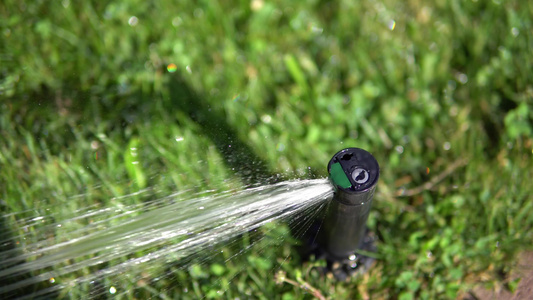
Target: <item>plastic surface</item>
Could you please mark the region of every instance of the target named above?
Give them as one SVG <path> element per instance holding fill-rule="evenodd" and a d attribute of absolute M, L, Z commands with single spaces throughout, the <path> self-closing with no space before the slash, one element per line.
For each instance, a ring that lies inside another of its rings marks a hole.
<path fill-rule="evenodd" d="M 359 148 L 347 148 L 336 153 L 330 161 L 328 165 L 328 173 L 330 174 L 330 178 L 335 187 L 345 192 L 352 193 L 363 192 L 374 187 L 378 180 L 379 176 L 379 165 L 373 156 L 368 152 Z M 350 186 L 340 183 L 337 178 L 341 177 L 339 166 L 341 167 L 344 175 L 350 183 Z"/>
<path fill-rule="evenodd" d="M 334 260 L 340 260 L 345 259 L 351 255 L 360 247 L 366 231 L 366 223 L 370 210 L 372 200 L 377 182 L 379 178 L 379 165 L 373 156 L 365 150 L 357 148 L 348 148 L 340 151 L 333 156 L 328 165 L 328 172 L 330 176 L 330 180 L 335 187 L 335 194 L 328 207 L 322 235 L 322 244 L 329 257 Z"/>

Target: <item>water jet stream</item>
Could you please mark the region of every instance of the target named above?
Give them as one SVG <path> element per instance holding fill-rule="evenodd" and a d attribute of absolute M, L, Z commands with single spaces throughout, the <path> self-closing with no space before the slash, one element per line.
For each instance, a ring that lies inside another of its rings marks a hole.
<path fill-rule="evenodd" d="M 44 239 L 25 247 L 25 253 L 14 256 L 13 250 L 0 253 L 0 257 L 9 257 L 0 262 L 0 283 L 31 272 L 32 276 L 0 287 L 0 298 L 7 297 L 15 291 L 55 278 L 60 278 L 70 274 L 77 274 L 67 282 L 59 283 L 30 296 L 31 297 L 60 290 L 66 287 L 90 281 L 105 276 L 115 275 L 142 264 L 182 259 L 199 252 L 206 248 L 228 241 L 232 238 L 273 221 L 307 210 L 312 207 L 323 204 L 333 196 L 333 188 L 326 179 L 289 181 L 237 191 L 230 191 L 189 198 L 183 194 L 175 195 L 175 202 L 135 215 L 136 211 L 130 209 L 86 229 L 76 229 L 71 232 L 72 236 L 69 240 L 63 241 Z M 99 270 L 90 274 L 81 276 L 76 273 L 82 269 L 98 265 Z M 110 220 L 118 217 L 126 219 L 118 219 L 119 223 L 113 226 L 103 226 Z M 53 224 L 52 227 L 65 222 L 70 220 L 62 220 Z M 103 209 L 102 213 L 107 213 L 108 209 Z M 139 256 L 139 252 L 148 253 Z M 124 257 L 130 258 L 124 261 Z"/>

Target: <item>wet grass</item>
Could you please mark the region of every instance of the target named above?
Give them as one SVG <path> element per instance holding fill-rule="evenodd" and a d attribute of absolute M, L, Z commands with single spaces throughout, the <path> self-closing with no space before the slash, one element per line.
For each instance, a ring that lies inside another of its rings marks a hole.
<path fill-rule="evenodd" d="M 513 256 L 533 243 L 532 228 L 533 113 L 532 32 L 533 7 L 525 1 L 439 1 L 429 4 L 418 1 L 251 1 L 180 3 L 173 1 L 87 1 L 80 5 L 67 1 L 22 3 L 8 0 L 0 4 L 0 207 L 3 215 L 1 235 L 18 235 L 23 229 L 10 227 L 16 218 L 35 217 L 52 211 L 58 221 L 87 206 L 118 207 L 145 201 L 141 195 L 119 198 L 152 187 L 154 197 L 186 189 L 213 190 L 284 178 L 325 176 L 325 166 L 332 155 L 341 148 L 354 146 L 370 150 L 381 164 L 382 174 L 368 227 L 379 235 L 377 264 L 367 275 L 341 283 L 320 276 L 309 262 L 302 265 L 284 226 L 272 231 L 248 252 L 224 263 L 224 258 L 151 270 L 149 274 L 168 274 L 162 280 L 129 282 L 126 277 L 104 278 L 98 287 L 75 287 L 60 295 L 75 298 L 114 286 L 129 298 L 155 296 L 166 298 L 271 298 L 296 299 L 310 297 L 309 289 L 285 283 L 277 286 L 275 275 L 280 266 L 290 281 L 309 285 L 330 299 L 374 297 L 423 298 L 451 298 L 466 294 L 476 281 L 490 286 L 505 286 L 505 275 L 513 266 Z"/>

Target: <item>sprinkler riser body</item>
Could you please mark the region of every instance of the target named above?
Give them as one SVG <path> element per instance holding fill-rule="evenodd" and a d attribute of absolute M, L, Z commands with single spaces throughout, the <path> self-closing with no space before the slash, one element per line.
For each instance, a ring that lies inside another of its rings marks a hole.
<path fill-rule="evenodd" d="M 335 189 L 334 195 L 328 206 L 321 237 L 321 244 L 331 261 L 342 261 L 351 256 L 361 245 L 366 233 L 366 225 L 379 175 L 379 165 L 373 156 L 365 150 L 357 148 L 347 148 L 336 153 L 328 164 L 328 172 L 330 176 L 330 181 Z"/>
<path fill-rule="evenodd" d="M 365 193 L 355 196 L 357 200 L 358 204 L 347 204 L 349 203 L 343 193 L 336 192 L 327 209 L 324 227 L 324 234 L 323 243 L 326 251 L 332 259 L 344 259 L 353 254 L 355 250 L 359 248 L 366 232 L 366 224 L 370 210 L 375 187 Z M 353 200 L 354 196 L 349 198 Z"/>

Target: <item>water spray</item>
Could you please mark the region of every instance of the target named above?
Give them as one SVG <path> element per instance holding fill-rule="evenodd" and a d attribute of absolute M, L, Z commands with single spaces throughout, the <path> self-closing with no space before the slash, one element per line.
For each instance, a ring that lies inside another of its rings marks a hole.
<path fill-rule="evenodd" d="M 107 277 L 110 282 L 127 272 L 135 282 L 158 277 L 158 266 L 207 254 L 201 250 L 215 247 L 251 230 L 280 219 L 292 217 L 293 225 L 303 215 L 301 225 L 307 227 L 301 232 L 316 234 L 309 227 L 329 201 L 322 227 L 318 233 L 318 243 L 307 249 L 320 251 L 320 257 L 327 260 L 330 271 L 339 279 L 345 278 L 365 266 L 369 260 L 360 254 L 360 250 L 372 251 L 372 241 L 368 239 L 365 226 L 379 174 L 379 165 L 371 154 L 359 148 L 349 148 L 336 153 L 328 164 L 329 182 L 325 179 L 295 180 L 237 190 L 189 195 L 185 193 L 176 193 L 144 204 L 140 210 L 134 205 L 117 210 L 109 208 L 95 209 L 74 212 L 73 217 L 56 220 L 48 214 L 17 220 L 10 226 L 31 229 L 16 236 L 3 238 L 3 245 L 14 245 L 13 249 L 0 250 L 0 298 L 35 297 L 51 298 L 75 286 L 84 286 L 91 291 L 94 282 L 102 282 Z M 93 296 L 108 292 L 115 295 L 128 293 L 129 289 L 118 285 L 103 289 L 97 288 Z M 65 226 L 80 219 L 90 221 L 95 217 L 99 220 L 88 226 Z M 19 240 L 36 240 L 31 243 L 19 245 Z M 51 229 L 59 230 L 61 234 L 50 236 Z M 93 272 L 86 273 L 87 268 L 93 268 Z"/>
<path fill-rule="evenodd" d="M 309 220 L 313 220 L 333 194 L 333 188 L 325 178 L 287 181 L 247 188 L 222 191 L 208 191 L 195 194 L 183 191 L 146 202 L 140 206 L 136 204 L 119 209 L 101 208 L 73 212 L 71 217 L 56 219 L 49 215 L 21 219 L 10 226 L 30 227 L 32 229 L 11 238 L 0 232 L 0 299 L 25 298 L 56 298 L 61 294 L 65 295 L 75 286 L 82 294 L 89 290 L 89 295 L 77 297 L 85 299 L 103 296 L 108 293 L 116 296 L 123 295 L 127 297 L 131 291 L 129 283 L 103 287 L 106 282 L 120 282 L 128 273 L 127 282 L 144 282 L 158 286 L 157 279 L 161 277 L 160 268 L 166 265 L 187 265 L 192 258 L 199 258 L 205 262 L 205 257 L 221 252 L 220 247 L 227 245 L 235 238 L 270 223 L 297 215 L 305 215 Z M 96 217 L 97 221 L 86 226 L 67 226 L 79 220 L 91 220 Z M 60 235 L 54 236 L 48 233 L 57 228 L 62 231 Z M 19 240 L 36 240 L 30 244 L 18 243 Z M 0 217 L 0 225 L 8 219 Z M 6 245 L 12 247 L 3 251 Z"/>
<path fill-rule="evenodd" d="M 334 186 L 334 195 L 328 207 L 320 237 L 320 248 L 328 263 L 330 269 L 338 279 L 343 279 L 353 273 L 363 265 L 367 267 L 372 262 L 369 258 L 358 254 L 357 250 L 373 251 L 373 238 L 367 234 L 366 224 L 379 175 L 379 166 L 375 158 L 367 151 L 357 148 L 348 148 L 340 151 L 333 156 L 327 167 L 331 184 Z"/>

